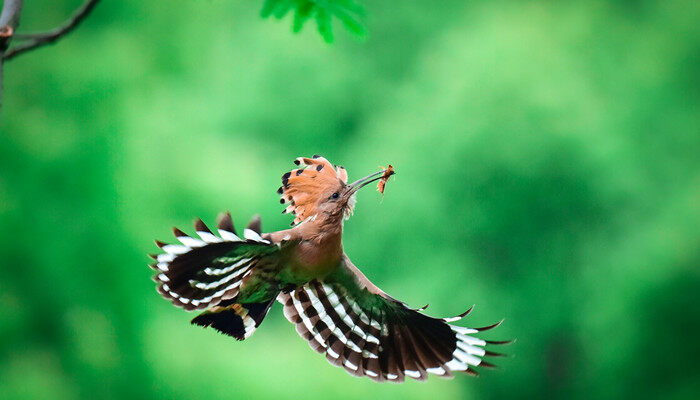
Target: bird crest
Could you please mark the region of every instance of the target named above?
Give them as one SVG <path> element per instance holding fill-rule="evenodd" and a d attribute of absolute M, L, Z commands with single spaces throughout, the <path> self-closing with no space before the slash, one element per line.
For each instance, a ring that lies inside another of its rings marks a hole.
<path fill-rule="evenodd" d="M 316 154 L 311 158 L 299 157 L 293 162 L 300 167 L 282 175 L 282 186 L 277 190 L 281 197 L 280 203 L 288 205 L 283 212 L 296 215 L 292 225 L 302 222 L 317 215 L 320 203 L 338 193 L 346 186 L 348 175 L 344 167 L 331 164 L 327 159 Z M 352 213 L 353 205 L 351 204 L 345 211 L 347 216 Z"/>

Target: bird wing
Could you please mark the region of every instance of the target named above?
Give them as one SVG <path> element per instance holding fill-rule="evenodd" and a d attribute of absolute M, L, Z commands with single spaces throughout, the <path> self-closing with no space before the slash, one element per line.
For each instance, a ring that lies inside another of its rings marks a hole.
<path fill-rule="evenodd" d="M 476 333 L 497 327 L 500 323 L 481 328 L 468 328 L 450 324 L 468 314 L 471 309 L 455 318 L 436 318 L 423 314 L 421 309 L 411 309 L 401 302 L 389 296 L 374 285 L 345 257 L 342 267 L 322 280 L 314 280 L 290 292 L 281 292 L 277 299 L 284 305 L 284 313 L 287 319 L 296 325 L 297 332 L 308 341 L 311 348 L 320 353 L 324 353 L 330 363 L 343 368 L 354 376 L 367 376 L 376 381 L 403 382 L 406 376 L 419 380 L 425 380 L 430 373 L 449 378 L 457 371 L 477 375 L 475 367 L 493 367 L 481 357 L 502 355 L 484 349 L 487 344 L 504 344 L 509 342 L 491 342 L 471 336 Z"/>
<path fill-rule="evenodd" d="M 150 265 L 157 272 L 153 279 L 158 283 L 157 289 L 160 294 L 177 306 L 190 310 L 206 309 L 217 305 L 223 300 L 235 298 L 238 294 L 241 286 L 258 266 L 277 263 L 279 258 L 280 244 L 271 243 L 261 237 L 259 223 L 252 223 L 244 232 L 243 239 L 237 236 L 229 212 L 220 216 L 218 226 L 219 236 L 214 235 L 201 220 L 195 221 L 195 229 L 199 239 L 188 235 L 176 228 L 172 228 L 175 235 L 182 245 L 155 242 L 165 253 L 151 256 L 157 261 Z"/>

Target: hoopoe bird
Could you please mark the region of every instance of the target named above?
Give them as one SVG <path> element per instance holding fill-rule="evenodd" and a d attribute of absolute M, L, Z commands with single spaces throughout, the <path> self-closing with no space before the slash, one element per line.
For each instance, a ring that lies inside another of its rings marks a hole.
<path fill-rule="evenodd" d="M 469 314 L 473 307 L 454 318 L 435 318 L 422 313 L 425 308 L 413 309 L 384 292 L 367 279 L 345 254 L 342 244 L 343 221 L 353 213 L 356 191 L 380 179 L 382 188 L 391 171 L 380 171 L 348 184 L 348 175 L 344 167 L 335 167 L 326 159 L 317 155 L 312 158 L 299 157 L 294 162 L 300 167 L 282 175 L 281 204 L 288 204 L 283 213 L 294 214 L 293 228 L 262 234 L 260 219 L 255 217 L 239 237 L 228 212 L 218 217 L 218 237 L 200 220 L 195 221 L 196 239 L 173 227 L 174 235 L 181 244 L 156 243 L 165 253 L 152 256 L 158 292 L 175 305 L 189 311 L 205 310 L 192 320 L 193 324 L 213 328 L 240 341 L 250 337 L 260 325 L 276 299 L 283 304 L 285 317 L 296 326 L 296 330 L 316 352 L 323 354 L 329 362 L 356 376 L 366 376 L 379 382 L 403 382 L 406 377 L 424 381 L 431 374 L 451 378 L 456 371 L 478 376 L 475 367 L 493 367 L 483 357 L 503 355 L 484 349 L 488 345 L 505 344 L 509 341 L 486 341 L 473 335 L 494 328 L 501 322 L 481 328 L 469 328 L 451 324 Z"/>

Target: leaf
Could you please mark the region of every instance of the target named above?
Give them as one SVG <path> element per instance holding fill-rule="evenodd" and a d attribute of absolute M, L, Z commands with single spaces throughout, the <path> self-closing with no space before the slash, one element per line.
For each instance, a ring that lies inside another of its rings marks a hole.
<path fill-rule="evenodd" d="M 333 43 L 333 36 L 331 24 L 331 16 L 326 10 L 321 8 L 317 8 L 316 11 L 315 18 L 317 25 L 318 30 L 324 40 L 328 43 Z"/>
<path fill-rule="evenodd" d="M 301 0 L 297 5 L 296 12 L 294 16 L 293 28 L 293 32 L 297 33 L 301 31 L 305 23 L 309 18 L 314 8 L 314 3 L 310 1 L 305 0 Z"/>
<path fill-rule="evenodd" d="M 356 14 L 359 16 L 364 16 L 365 12 L 364 7 L 356 1 L 352 0 L 334 0 L 329 3 L 330 7 L 331 6 L 335 5 L 336 8 L 341 8 L 346 10 L 347 12 Z"/>
<path fill-rule="evenodd" d="M 366 37 L 366 29 L 361 20 L 364 15 L 364 9 L 356 0 L 265 0 L 261 12 L 261 17 L 266 18 L 273 16 L 278 19 L 284 18 L 293 9 L 294 15 L 292 26 L 292 32 L 299 33 L 312 15 L 316 21 L 318 31 L 326 43 L 333 43 L 332 20 L 336 17 L 350 33 L 357 37 L 362 38 Z"/>
<path fill-rule="evenodd" d="M 294 3 L 292 0 L 277 0 L 277 3 L 275 7 L 274 6 L 273 15 L 278 19 L 282 19 L 290 10 L 293 7 Z"/>
<path fill-rule="evenodd" d="M 260 14 L 262 18 L 266 18 L 270 16 L 273 11 L 279 0 L 265 0 L 263 7 L 260 13 Z"/>
<path fill-rule="evenodd" d="M 340 9 L 336 7 L 332 7 L 334 8 L 333 13 L 343 24 L 350 32 L 360 37 L 365 37 L 366 33 L 365 27 L 360 23 L 358 19 L 349 13 L 344 10 Z"/>

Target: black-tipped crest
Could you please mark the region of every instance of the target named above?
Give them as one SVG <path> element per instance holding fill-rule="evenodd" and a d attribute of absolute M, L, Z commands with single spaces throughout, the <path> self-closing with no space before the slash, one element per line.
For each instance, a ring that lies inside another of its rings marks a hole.
<path fill-rule="evenodd" d="M 282 197 L 281 204 L 289 203 L 292 205 L 282 212 L 296 215 L 292 226 L 308 218 L 318 214 L 318 205 L 334 192 L 340 192 L 343 188 L 347 173 L 343 170 L 336 170 L 329 161 L 317 154 L 313 158 L 299 157 L 293 162 L 301 167 L 286 173 L 282 177 L 282 186 L 278 192 Z"/>

